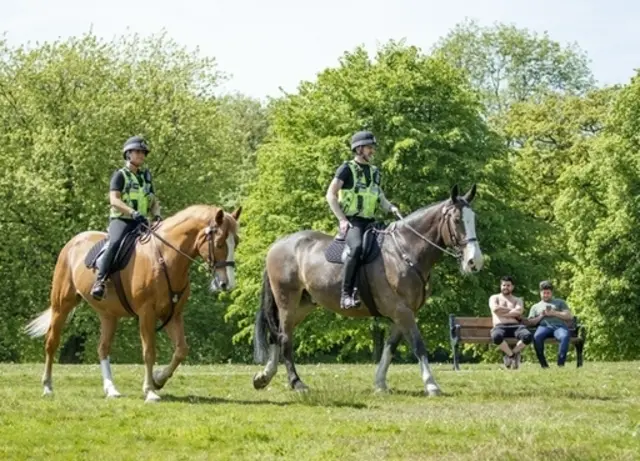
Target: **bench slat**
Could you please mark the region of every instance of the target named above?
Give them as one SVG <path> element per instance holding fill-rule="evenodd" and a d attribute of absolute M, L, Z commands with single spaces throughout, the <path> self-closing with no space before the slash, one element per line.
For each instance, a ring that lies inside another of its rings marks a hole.
<path fill-rule="evenodd" d="M 462 327 L 471 327 L 492 328 L 492 321 L 491 317 L 455 317 L 456 323 Z"/>

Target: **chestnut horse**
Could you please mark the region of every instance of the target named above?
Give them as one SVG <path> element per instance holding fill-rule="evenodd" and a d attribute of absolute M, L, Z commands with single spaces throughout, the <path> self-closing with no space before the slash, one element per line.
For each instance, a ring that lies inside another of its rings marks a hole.
<path fill-rule="evenodd" d="M 95 278 L 95 269 L 87 267 L 85 260 L 90 249 L 108 234 L 89 230 L 76 235 L 61 250 L 55 268 L 50 296 L 50 307 L 26 326 L 26 333 L 35 338 L 46 334 L 44 375 L 42 380 L 45 395 L 52 395 L 52 365 L 67 315 L 84 299 L 99 315 L 101 322 L 101 333 L 98 350 L 103 378 L 103 389 L 107 397 L 121 396 L 114 384 L 110 368 L 109 353 L 119 318 L 134 316 L 138 319 L 145 369 L 143 392 L 146 401 L 151 402 L 161 399 L 155 391 L 162 388 L 188 353 L 184 330 L 183 311 L 190 293 L 189 267 L 198 255 L 206 262 L 212 278 L 211 291 L 230 290 L 235 286 L 234 251 L 239 242 L 238 236 L 241 207 L 230 214 L 217 207 L 205 205 L 194 205 L 179 212 L 157 225 L 142 238 L 138 238 L 129 260 L 119 273 L 125 299 L 117 295 L 111 275 L 106 286 L 108 296 L 99 302 L 89 294 Z M 174 351 L 170 364 L 164 369 L 153 371 L 156 354 L 156 320 L 161 320 L 174 346 Z"/>
<path fill-rule="evenodd" d="M 376 305 L 367 305 L 364 289 L 360 308 L 345 310 L 340 308 L 341 265 L 327 262 L 326 250 L 332 242 L 332 237 L 321 232 L 305 230 L 281 238 L 268 249 L 263 280 L 261 306 L 256 316 L 254 331 L 255 359 L 260 363 L 266 363 L 264 370 L 254 376 L 253 385 L 257 390 L 266 387 L 276 373 L 281 351 L 283 356 L 291 388 L 298 390 L 306 389 L 295 368 L 293 357 L 293 330 L 318 304 L 343 316 L 359 318 L 370 317 L 377 312 L 393 322 L 391 332 L 376 372 L 375 385 L 377 391 L 387 391 L 386 375 L 394 352 L 403 335 L 419 361 L 425 392 L 429 395 L 439 395 L 441 391 L 431 371 L 427 358 L 427 350 L 416 323 L 416 312 L 424 303 L 428 295 L 426 287 L 433 266 L 444 252 L 459 258 L 462 273 L 470 273 L 482 270 L 483 258 L 476 236 L 475 215 L 470 206 L 476 192 L 475 184 L 464 196 L 458 196 L 458 185 L 452 188 L 449 199 L 421 209 L 377 232 L 386 234 L 380 248 L 380 255 L 359 269 L 359 277 L 368 283 L 369 300 Z"/>

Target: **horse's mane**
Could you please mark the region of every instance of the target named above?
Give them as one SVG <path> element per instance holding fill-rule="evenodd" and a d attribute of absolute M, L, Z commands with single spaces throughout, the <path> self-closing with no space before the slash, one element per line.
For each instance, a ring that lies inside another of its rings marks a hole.
<path fill-rule="evenodd" d="M 424 218 L 425 216 L 429 216 L 437 211 L 446 203 L 452 200 L 448 198 L 425 206 L 414 211 L 404 218 L 408 220 L 416 218 Z"/>
<path fill-rule="evenodd" d="M 164 220 L 165 226 L 172 228 L 181 224 L 188 220 L 194 219 L 209 222 L 214 220 L 216 214 L 221 208 L 219 207 L 201 204 L 197 204 L 188 207 L 172 215 Z M 228 220 L 229 224 L 232 225 L 232 230 L 234 230 L 233 220 Z"/>

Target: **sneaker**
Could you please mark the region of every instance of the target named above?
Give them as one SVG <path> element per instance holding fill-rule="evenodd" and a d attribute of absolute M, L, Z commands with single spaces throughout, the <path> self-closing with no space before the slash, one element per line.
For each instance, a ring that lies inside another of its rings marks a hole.
<path fill-rule="evenodd" d="M 512 368 L 514 369 L 518 369 L 520 365 L 521 361 L 521 353 L 519 352 L 515 354 L 514 354 L 513 360 L 513 364 Z"/>
<path fill-rule="evenodd" d="M 509 356 L 505 354 L 503 357 L 503 362 L 506 368 L 510 369 L 513 362 L 513 356 Z"/>

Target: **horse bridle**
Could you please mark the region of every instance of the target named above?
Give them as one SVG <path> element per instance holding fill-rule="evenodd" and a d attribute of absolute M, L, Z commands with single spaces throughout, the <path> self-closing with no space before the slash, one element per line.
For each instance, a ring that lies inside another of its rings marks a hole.
<path fill-rule="evenodd" d="M 462 255 L 464 247 L 469 243 L 473 242 L 477 242 L 477 237 L 467 238 L 460 240 L 456 237 L 458 233 L 453 231 L 451 223 L 451 219 L 449 217 L 450 212 L 456 208 L 454 204 L 442 209 L 448 232 L 452 244 L 451 246 L 455 248 L 458 255 Z M 470 205 L 466 201 L 462 200 L 463 207 Z"/>
<path fill-rule="evenodd" d="M 442 209 L 442 211 L 452 245 L 457 250 L 454 252 L 435 243 L 420 233 L 404 220 L 404 218 L 398 211 L 396 214 L 402 224 L 413 233 L 426 242 L 434 247 L 455 258 L 461 261 L 463 253 L 462 246 L 470 242 L 477 241 L 477 238 L 459 240 L 453 236 L 456 234 L 452 231 L 449 214 L 455 208 L 455 204 Z M 404 250 L 402 245 L 397 241 L 396 232 L 398 229 L 397 222 L 393 222 L 390 230 L 376 231 L 383 233 L 390 234 L 394 242 L 396 247 L 402 258 L 418 275 L 423 285 L 427 285 L 427 281 L 417 265 Z"/>
<path fill-rule="evenodd" d="M 215 269 L 225 267 L 235 267 L 235 262 L 226 260 L 222 261 L 215 261 L 214 242 L 213 238 L 219 227 L 211 224 L 204 229 L 204 231 L 208 245 L 208 254 L 209 258 L 206 267 L 213 277 Z M 192 262 L 203 267 L 203 263 L 188 255 L 162 237 L 150 226 L 145 226 L 149 232 L 151 234 L 156 238 L 175 251 L 188 259 Z M 161 258 L 163 262 L 162 255 Z"/>
<path fill-rule="evenodd" d="M 204 231 L 208 242 L 208 249 L 209 259 L 208 264 L 210 273 L 213 275 L 215 270 L 219 268 L 231 267 L 235 267 L 235 261 L 223 260 L 219 261 L 215 261 L 214 242 L 213 237 L 217 231 L 217 226 L 213 226 L 209 225 Z"/>
<path fill-rule="evenodd" d="M 455 248 L 455 252 L 441 246 L 424 236 L 404 220 L 404 218 L 398 211 L 397 216 L 404 226 L 421 239 L 434 247 L 451 256 L 459 260 L 462 256 L 463 252 L 462 248 L 469 243 L 478 240 L 475 238 L 460 240 L 455 236 L 458 234 L 453 231 L 450 216 L 451 211 L 455 209 L 455 205 L 450 205 L 452 206 L 443 207 L 442 211 L 444 222 L 443 224 L 446 225 L 449 238 L 451 242 L 451 246 Z M 384 232 L 390 233 L 393 237 L 402 254 L 406 254 L 400 249 L 400 245 L 394 235 L 396 230 L 398 230 L 398 226 L 394 222 L 392 229 Z"/>

